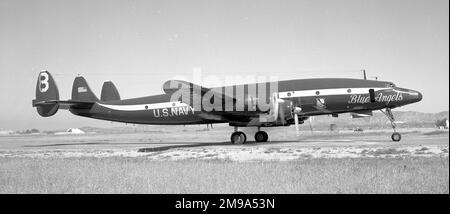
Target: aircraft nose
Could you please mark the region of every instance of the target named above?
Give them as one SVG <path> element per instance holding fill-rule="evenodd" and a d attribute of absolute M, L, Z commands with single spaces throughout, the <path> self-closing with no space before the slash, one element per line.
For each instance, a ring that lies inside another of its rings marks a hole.
<path fill-rule="evenodd" d="M 423 97 L 422 93 L 418 92 L 416 93 L 418 93 L 417 97 L 417 101 L 421 101 Z"/>
<path fill-rule="evenodd" d="M 408 89 L 401 89 L 406 95 L 407 93 L 407 97 L 405 101 L 407 103 L 415 103 L 421 101 L 423 97 L 422 93 L 419 92 L 419 91 Z"/>
<path fill-rule="evenodd" d="M 417 102 L 421 101 L 423 97 L 422 93 L 418 92 L 420 91 L 410 90 L 411 93 L 412 91 L 413 96 L 411 97 L 413 102 Z"/>

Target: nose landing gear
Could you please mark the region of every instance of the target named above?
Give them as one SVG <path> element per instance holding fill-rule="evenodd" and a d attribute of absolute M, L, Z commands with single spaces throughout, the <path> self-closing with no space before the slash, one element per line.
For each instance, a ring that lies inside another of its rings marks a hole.
<path fill-rule="evenodd" d="M 386 108 L 386 110 L 385 111 L 381 110 L 380 111 L 384 113 L 389 120 L 390 120 L 392 128 L 393 128 L 394 132 L 391 137 L 391 139 L 395 142 L 397 142 L 401 140 L 401 134 L 396 131 L 396 126 L 394 117 L 390 108 Z"/>
<path fill-rule="evenodd" d="M 394 132 L 391 137 L 392 140 L 396 142 L 400 141 L 401 140 L 401 136 L 400 133 L 396 132 Z"/>

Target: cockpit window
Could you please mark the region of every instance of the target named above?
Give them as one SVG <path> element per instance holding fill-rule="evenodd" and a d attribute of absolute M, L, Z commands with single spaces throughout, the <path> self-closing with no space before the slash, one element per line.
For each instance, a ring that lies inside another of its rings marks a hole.
<path fill-rule="evenodd" d="M 387 86 L 388 87 L 392 88 L 396 87 L 394 83 L 388 83 Z"/>
<path fill-rule="evenodd" d="M 404 92 L 411 92 L 411 90 L 404 88 L 397 87 L 396 90 Z"/>

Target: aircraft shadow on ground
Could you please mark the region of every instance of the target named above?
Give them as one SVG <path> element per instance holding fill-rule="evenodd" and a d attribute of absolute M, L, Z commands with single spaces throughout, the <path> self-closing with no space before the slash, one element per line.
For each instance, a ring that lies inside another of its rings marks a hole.
<path fill-rule="evenodd" d="M 172 149 L 192 148 L 201 147 L 225 146 L 238 146 L 240 145 L 231 144 L 231 143 L 227 141 L 228 142 L 210 142 L 200 143 L 190 144 L 187 142 L 182 142 L 176 143 L 179 145 L 164 146 L 160 147 L 144 148 L 138 149 L 138 152 L 157 152 L 166 151 Z M 270 144 L 283 143 L 287 143 L 300 142 L 298 141 L 280 141 L 260 142 L 250 141 L 241 146 L 245 147 L 252 146 L 257 146 Z M 175 143 L 170 143 L 173 144 Z"/>
<path fill-rule="evenodd" d="M 255 146 L 272 145 L 286 143 L 309 143 L 317 141 L 322 141 L 317 139 L 312 140 L 304 139 L 299 140 L 289 140 L 277 141 L 261 142 L 249 141 L 243 145 L 238 145 L 232 144 L 228 141 L 224 142 L 203 142 L 199 143 L 189 142 L 146 142 L 132 143 L 110 142 L 89 142 L 67 143 L 48 144 L 32 145 L 26 145 L 22 147 L 31 148 L 48 147 L 71 146 L 87 146 L 94 145 L 98 146 L 119 145 L 161 145 L 163 146 L 158 146 L 146 148 L 139 148 L 137 152 L 157 152 L 166 151 L 172 149 L 196 148 L 201 147 L 209 147 L 220 146 L 224 147 L 233 146 L 237 146 L 248 147 Z M 328 142 L 340 142 L 340 140 L 334 141 L 332 140 Z"/>
<path fill-rule="evenodd" d="M 67 146 L 80 146 L 87 145 L 85 146 L 92 145 L 134 145 L 153 144 L 168 144 L 177 145 L 181 144 L 176 142 L 174 143 L 163 143 L 159 142 L 151 143 L 118 143 L 100 142 L 87 142 L 85 143 L 67 143 L 49 144 L 31 145 L 26 145 L 22 147 L 26 147 L 30 148 L 37 147 L 48 147 Z"/>
<path fill-rule="evenodd" d="M 78 146 L 101 145 L 170 145 L 168 146 L 157 147 L 149 148 L 143 148 L 138 150 L 144 152 L 162 151 L 174 148 L 184 148 L 197 147 L 220 146 L 234 146 L 230 142 L 226 142 L 205 142 L 201 143 L 185 142 L 170 142 L 166 143 L 162 142 L 152 142 L 130 143 L 124 143 L 102 142 L 90 142 L 68 143 L 47 144 L 31 145 L 25 145 L 22 147 L 29 148 L 49 147 L 68 146 Z M 252 146 L 270 144 L 277 143 L 281 143 L 300 142 L 298 141 L 278 141 L 262 142 L 258 142 L 250 141 L 242 146 Z"/>

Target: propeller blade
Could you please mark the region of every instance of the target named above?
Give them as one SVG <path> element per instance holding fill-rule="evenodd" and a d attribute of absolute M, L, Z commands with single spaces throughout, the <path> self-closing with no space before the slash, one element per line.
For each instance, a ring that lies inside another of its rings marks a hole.
<path fill-rule="evenodd" d="M 275 120 L 276 121 L 277 121 L 279 112 L 279 105 L 277 101 L 278 101 L 276 95 L 277 94 L 273 94 L 272 99 L 272 107 L 274 112 L 273 113 Z"/>
<path fill-rule="evenodd" d="M 298 115 L 295 111 L 294 116 L 294 122 L 295 124 L 296 134 L 297 136 L 301 135 L 299 133 L 299 124 Z"/>

